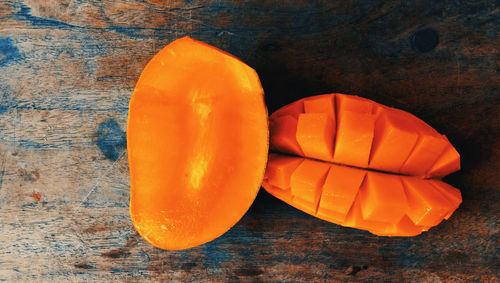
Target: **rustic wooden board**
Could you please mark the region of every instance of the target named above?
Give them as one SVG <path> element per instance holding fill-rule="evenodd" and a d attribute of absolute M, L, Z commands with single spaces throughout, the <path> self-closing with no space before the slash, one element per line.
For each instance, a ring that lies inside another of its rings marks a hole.
<path fill-rule="evenodd" d="M 144 281 L 148 280 L 287 281 L 375 280 L 380 281 L 496 281 L 500 277 L 499 254 L 500 125 L 499 62 L 499 9 L 492 0 L 449 3 L 442 1 L 289 1 L 127 1 L 27 0 L 23 1 L 0 1 L 0 281 Z M 319 93 L 340 92 L 355 94 L 412 112 L 449 137 L 462 155 L 462 171 L 445 179 L 463 191 L 463 203 L 451 219 L 416 238 L 376 237 L 366 232 L 345 228 L 310 217 L 261 191 L 251 209 L 239 223 L 226 234 L 212 242 L 186 251 L 165 251 L 152 247 L 135 233 L 128 215 L 129 185 L 125 132 L 129 98 L 139 74 L 149 59 L 166 44 L 186 34 L 231 52 L 256 69 L 262 80 L 270 112 L 296 99 Z"/>

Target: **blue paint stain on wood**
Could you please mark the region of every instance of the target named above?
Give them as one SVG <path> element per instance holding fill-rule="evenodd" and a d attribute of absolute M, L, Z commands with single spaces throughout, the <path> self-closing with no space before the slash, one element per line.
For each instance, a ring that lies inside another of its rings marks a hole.
<path fill-rule="evenodd" d="M 146 32 L 152 29 L 148 28 L 138 27 L 126 27 L 116 26 L 112 26 L 108 29 L 119 33 L 124 34 L 131 38 L 139 39 L 150 38 L 151 36 L 152 35 L 144 34 L 145 30 Z"/>
<path fill-rule="evenodd" d="M 0 67 L 2 67 L 6 66 L 12 62 L 14 62 L 20 59 L 21 57 L 19 53 L 19 49 L 13 44 L 11 39 L 9 38 L 0 38 Z M 0 114 L 5 111 L 5 107 L 0 105 Z M 4 109 L 4 111 L 1 110 Z"/>
<path fill-rule="evenodd" d="M 219 247 L 221 240 L 227 238 L 223 236 L 213 241 L 207 243 L 203 245 L 203 252 L 206 256 L 204 260 L 203 259 L 203 264 L 208 267 L 212 271 L 220 269 L 222 263 L 230 261 L 232 258 L 232 254 L 225 252 L 223 248 Z"/>
<path fill-rule="evenodd" d="M 25 148 L 40 149 L 40 150 L 47 149 L 54 149 L 58 147 L 56 145 L 50 144 L 40 143 L 35 141 L 24 139 L 19 139 L 15 141 L 17 145 Z"/>
<path fill-rule="evenodd" d="M 112 161 L 116 161 L 120 157 L 120 153 L 126 148 L 126 136 L 124 131 L 122 131 L 118 123 L 115 120 L 111 119 L 103 122 L 99 125 L 97 133 L 97 139 L 96 143 L 99 148 L 106 158 Z"/>
<path fill-rule="evenodd" d="M 20 4 L 16 4 L 14 7 L 19 9 L 19 10 L 14 16 L 16 19 L 29 22 L 31 25 L 36 26 L 52 27 L 61 28 L 73 28 L 77 26 L 75 26 L 55 19 L 51 19 L 34 16 L 31 13 L 31 8 L 30 8 L 25 5 Z"/>
<path fill-rule="evenodd" d="M 85 67 L 86 71 L 90 74 L 94 74 L 98 67 L 97 68 L 97 63 L 95 59 L 91 58 L 90 58 L 85 61 Z"/>
<path fill-rule="evenodd" d="M 8 108 L 6 105 L 0 104 L 0 115 L 6 112 Z"/>
<path fill-rule="evenodd" d="M 121 268 L 117 268 L 113 267 L 114 268 L 110 268 L 110 272 L 113 274 L 118 274 L 122 272 L 122 269 Z"/>
<path fill-rule="evenodd" d="M 132 38 L 138 38 L 142 39 L 154 37 L 157 39 L 166 39 L 170 38 L 168 34 L 155 34 L 159 32 L 163 31 L 168 32 L 172 32 L 172 28 L 157 28 L 141 27 L 119 26 L 112 26 L 105 28 L 96 28 L 92 27 L 75 25 L 55 19 L 41 17 L 35 16 L 31 14 L 31 8 L 22 4 L 14 4 L 13 6 L 18 9 L 18 12 L 14 14 L 14 18 L 27 22 L 34 26 L 53 28 L 64 29 L 96 30 L 109 31 L 114 31 L 118 33 L 124 34 Z M 151 32 L 155 33 L 154 36 Z M 182 30 L 178 31 L 182 33 Z"/>
<path fill-rule="evenodd" d="M 256 239 L 262 239 L 263 235 L 261 231 L 250 230 L 240 224 L 233 227 L 227 232 L 214 240 L 203 245 L 203 253 L 205 257 L 203 261 L 204 266 L 208 266 L 211 273 L 216 272 L 221 270 L 221 264 L 233 261 L 238 261 L 235 257 L 235 253 L 229 252 L 224 248 L 227 245 L 236 245 L 240 247 L 237 254 L 237 257 L 252 258 L 256 257 L 256 253 L 252 246 L 255 243 Z M 241 222 L 245 222 L 245 217 Z"/>

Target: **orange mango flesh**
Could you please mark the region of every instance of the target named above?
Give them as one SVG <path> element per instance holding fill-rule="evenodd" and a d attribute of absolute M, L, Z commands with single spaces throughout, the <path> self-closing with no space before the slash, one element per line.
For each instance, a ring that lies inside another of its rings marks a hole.
<path fill-rule="evenodd" d="M 313 214 L 315 214 L 320 195 L 321 195 L 322 187 L 329 169 L 328 164 L 322 162 L 306 159 L 305 159 L 290 176 L 290 192 L 294 197 L 292 202 L 306 212 Z"/>
<path fill-rule="evenodd" d="M 460 157 L 457 151 L 452 145 L 448 143 L 445 150 L 428 172 L 427 175 L 432 176 L 443 177 L 453 172 L 460 170 Z"/>
<path fill-rule="evenodd" d="M 398 176 L 387 176 L 384 174 L 376 172 L 367 172 L 364 184 L 360 189 L 359 194 L 360 202 L 362 209 L 363 219 L 374 221 L 383 222 L 398 223 L 408 210 L 408 206 L 403 186 Z"/>
<path fill-rule="evenodd" d="M 319 96 L 315 96 L 310 99 L 306 100 L 303 102 L 304 108 L 304 113 L 322 113 L 327 114 L 333 121 L 335 118 L 335 103 L 333 97 L 330 95 L 317 95 Z M 335 124 L 335 120 L 334 123 L 332 124 Z"/>
<path fill-rule="evenodd" d="M 408 128 L 412 128 L 418 133 L 419 137 L 415 146 L 403 165 L 400 169 L 400 172 L 407 175 L 422 176 L 426 175 L 427 171 L 434 165 L 445 149 L 450 143 L 444 136 L 440 135 L 437 131 L 430 127 L 421 120 L 409 113 L 398 109 L 390 108 L 389 111 L 393 113 L 393 116 L 397 116 L 401 123 L 406 124 Z M 459 156 L 455 161 L 459 163 Z"/>
<path fill-rule="evenodd" d="M 269 158 L 267 173 L 268 178 L 264 180 L 263 185 L 268 192 L 295 207 L 318 218 L 345 226 L 367 230 L 377 235 L 386 236 L 413 236 L 417 235 L 442 221 L 444 216 L 453 212 L 459 205 L 461 197 L 459 191 L 443 182 L 436 180 L 427 180 L 416 177 L 374 172 L 357 168 L 316 161 L 301 157 L 284 156 L 272 153 Z M 294 180 L 286 183 L 286 188 L 278 186 L 281 181 Z M 269 174 L 278 171 L 279 174 Z M 439 189 L 433 188 L 439 185 Z M 277 171 L 276 167 L 282 168 Z"/>
<path fill-rule="evenodd" d="M 330 95 L 336 102 L 336 113 L 334 113 L 337 117 L 337 132 L 333 162 L 343 164 L 347 164 L 359 167 L 367 167 L 370 154 L 370 150 L 373 140 L 375 123 L 374 106 L 371 101 L 355 96 L 340 94 Z"/>
<path fill-rule="evenodd" d="M 449 219 L 449 218 L 458 207 L 462 201 L 461 192 L 457 189 L 451 186 L 450 185 L 439 180 L 431 180 L 431 184 L 447 198 L 451 204 L 451 208 L 445 216 L 444 219 Z"/>
<path fill-rule="evenodd" d="M 343 222 L 356 197 L 359 188 L 365 177 L 366 172 L 351 167 L 334 165 L 332 164 L 324 184 L 322 195 L 318 210 L 318 216 L 325 218 L 330 218 L 335 221 Z"/>
<path fill-rule="evenodd" d="M 416 236 L 422 233 L 422 231 L 428 231 L 428 227 L 417 225 L 406 215 L 397 223 L 389 225 L 382 231 L 370 231 L 373 233 L 382 236 L 404 236 L 408 237 L 412 236 Z"/>
<path fill-rule="evenodd" d="M 428 170 L 435 164 L 440 155 L 444 150 L 448 143 L 440 137 L 438 137 L 431 135 L 421 135 L 414 148 L 413 151 L 403 165 L 400 170 L 401 173 L 411 175 L 425 175 Z M 455 161 L 459 161 L 458 157 Z"/>
<path fill-rule="evenodd" d="M 328 160 L 332 159 L 333 149 L 333 143 L 335 131 L 334 121 L 330 116 L 324 113 L 304 113 L 299 115 L 296 131 L 296 139 L 304 155 L 317 159 Z"/>
<path fill-rule="evenodd" d="M 347 215 L 344 223 L 338 223 L 344 226 L 349 227 L 361 229 L 371 231 L 383 231 L 390 226 L 390 223 L 370 220 L 363 218 L 362 209 L 362 205 L 360 199 L 356 198 L 354 202 Z"/>
<path fill-rule="evenodd" d="M 273 117 L 276 118 L 285 115 L 290 115 L 294 117 L 296 119 L 298 119 L 299 114 L 304 113 L 304 102 L 301 100 L 294 102 L 283 107 L 273 113 Z"/>
<path fill-rule="evenodd" d="M 333 162 L 343 164 L 347 164 L 359 167 L 367 167 L 369 161 L 370 151 L 374 135 L 375 121 L 375 115 L 368 113 L 362 113 L 350 111 L 345 111 L 338 113 L 338 123 L 336 141 L 334 151 Z"/>
<path fill-rule="evenodd" d="M 402 178 L 408 200 L 409 206 L 408 216 L 416 225 L 431 226 L 435 226 L 443 219 L 452 208 L 451 202 L 439 191 L 435 189 L 431 183 L 423 179 L 413 177 L 415 178 Z"/>
<path fill-rule="evenodd" d="M 232 227 L 246 212 L 257 195 L 264 173 L 268 153 L 268 136 L 267 111 L 264 103 L 262 87 L 255 71 L 236 58 L 216 48 L 190 38 L 185 37 L 171 43 L 154 56 L 142 72 L 131 99 L 128 118 L 127 141 L 131 180 L 130 214 L 135 227 L 141 236 L 154 246 L 165 249 L 185 249 L 205 243 L 221 235 Z"/>
<path fill-rule="evenodd" d="M 268 161 L 269 165 L 266 170 L 267 174 L 267 178 L 270 184 L 279 188 L 286 189 L 290 188 L 291 175 L 300 164 L 302 163 L 303 159 L 301 158 L 271 154 Z"/>
<path fill-rule="evenodd" d="M 339 112 L 351 111 L 355 112 L 364 113 L 373 113 L 375 105 L 372 101 L 356 96 L 337 93 L 333 95 L 334 99 L 336 100 L 337 110 Z M 312 99 L 316 96 L 305 99 L 307 100 Z"/>
<path fill-rule="evenodd" d="M 299 145 L 296 137 L 297 127 L 298 122 L 296 118 L 290 115 L 285 115 L 276 118 L 269 123 L 270 131 L 274 134 L 270 135 L 270 139 L 271 149 L 286 153 L 299 155 L 303 155 L 302 149 Z"/>
<path fill-rule="evenodd" d="M 345 226 L 367 230 L 374 234 L 384 236 L 415 236 L 449 218 L 462 201 L 459 190 L 438 179 L 460 168 L 460 156 L 445 136 L 441 135 L 423 121 L 404 111 L 384 106 L 363 98 L 341 94 L 329 94 L 310 97 L 295 102 L 278 110 L 270 116 L 270 123 L 278 123 L 282 117 L 290 116 L 297 117 L 297 127 L 289 130 L 294 134 L 279 134 L 287 137 L 287 144 L 294 144 L 294 139 L 302 149 L 301 153 L 294 152 L 295 157 L 287 156 L 285 161 L 279 158 L 280 150 L 271 154 L 263 185 L 268 192 L 293 206 L 319 218 Z M 274 160 L 280 160 L 281 173 L 276 175 L 276 165 Z M 271 148 L 274 142 L 271 138 Z"/>
<path fill-rule="evenodd" d="M 406 124 L 402 123 L 398 116 L 390 112 L 384 112 L 378 118 L 375 127 L 375 133 L 372 146 L 369 167 L 389 172 L 397 172 L 403 165 L 416 144 L 419 135 L 411 128 L 406 127 Z M 391 162 L 386 162 L 387 156 L 391 156 Z"/>

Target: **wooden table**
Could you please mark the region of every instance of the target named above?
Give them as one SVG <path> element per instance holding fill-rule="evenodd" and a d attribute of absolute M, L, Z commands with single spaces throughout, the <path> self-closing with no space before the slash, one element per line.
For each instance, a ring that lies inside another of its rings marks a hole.
<path fill-rule="evenodd" d="M 271 1 L 135 1 L 26 1 L 0 1 L 0 281 L 145 281 L 150 280 L 285 281 L 378 280 L 396 281 L 495 281 L 499 279 L 500 99 L 498 10 L 493 1 L 486 0 L 447 4 L 442 1 Z M 320 93 L 337 92 L 355 94 L 414 113 L 448 137 L 461 153 L 463 170 L 448 177 L 446 181 L 462 190 L 463 203 L 450 220 L 415 238 L 387 238 L 321 221 L 284 204 L 262 190 L 244 218 L 226 234 L 205 245 L 184 251 L 164 251 L 150 246 L 135 232 L 128 214 L 129 182 L 125 134 L 128 102 L 140 72 L 150 58 L 166 44 L 186 34 L 233 53 L 258 71 L 263 84 L 270 112 L 296 99 Z"/>

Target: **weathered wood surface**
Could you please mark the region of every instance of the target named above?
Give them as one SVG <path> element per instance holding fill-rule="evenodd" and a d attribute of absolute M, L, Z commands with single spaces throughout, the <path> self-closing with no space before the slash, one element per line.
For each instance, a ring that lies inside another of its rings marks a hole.
<path fill-rule="evenodd" d="M 144 281 L 148 280 L 295 281 L 365 280 L 412 281 L 495 281 L 499 279 L 499 267 L 500 111 L 498 50 L 499 10 L 493 1 L 351 1 L 127 1 L 0 1 L 0 281 Z M 451 219 L 415 238 L 386 238 L 324 222 L 297 211 L 262 191 L 246 216 L 226 234 L 212 242 L 186 251 L 163 251 L 150 246 L 135 233 L 128 215 L 129 183 L 125 134 L 128 101 L 138 76 L 148 60 L 163 46 L 185 34 L 231 52 L 255 68 L 261 77 L 270 111 L 301 97 L 333 91 L 356 94 L 412 112 L 448 136 L 462 155 L 463 170 L 447 178 L 448 182 L 462 190 L 463 203 Z"/>

